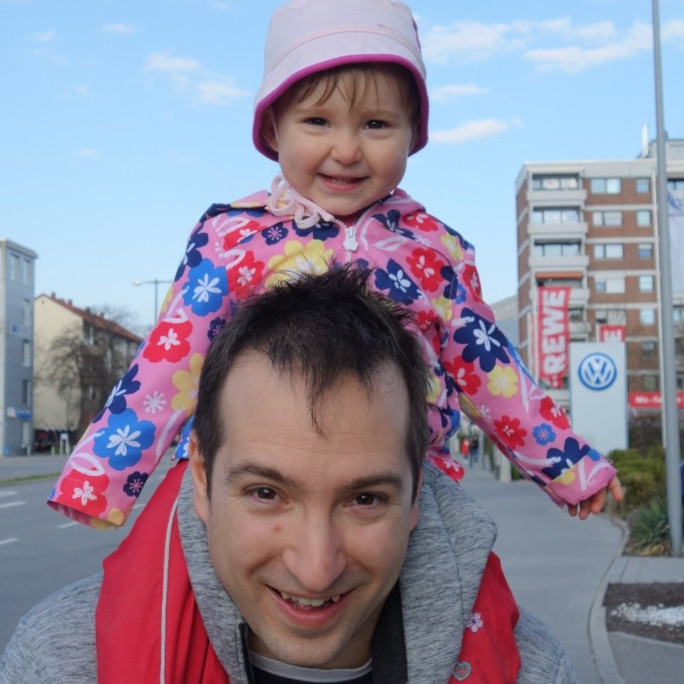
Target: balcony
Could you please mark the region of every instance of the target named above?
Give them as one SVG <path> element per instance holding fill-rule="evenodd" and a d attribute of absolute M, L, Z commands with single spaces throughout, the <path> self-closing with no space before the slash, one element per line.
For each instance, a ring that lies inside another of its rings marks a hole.
<path fill-rule="evenodd" d="M 569 223 L 536 223 L 530 222 L 528 225 L 528 233 L 534 240 L 541 239 L 553 240 L 562 239 L 569 239 L 573 238 L 580 239 L 584 238 L 587 234 L 589 225 L 585 222 Z"/>
<path fill-rule="evenodd" d="M 584 187 L 572 190 L 567 189 L 563 190 L 535 190 L 529 189 L 527 193 L 527 198 L 528 204 L 541 206 L 545 205 L 572 204 L 584 205 L 586 201 L 587 193 Z"/>
<path fill-rule="evenodd" d="M 541 256 L 531 255 L 529 258 L 529 268 L 534 271 L 540 270 L 552 272 L 553 271 L 581 271 L 585 274 L 589 264 L 589 256 L 584 254 L 573 256 Z"/>

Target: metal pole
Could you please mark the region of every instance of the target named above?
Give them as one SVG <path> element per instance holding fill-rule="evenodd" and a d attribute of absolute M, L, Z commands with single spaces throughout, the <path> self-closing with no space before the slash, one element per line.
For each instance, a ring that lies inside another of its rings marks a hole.
<path fill-rule="evenodd" d="M 668 515 L 672 556 L 679 556 L 682 548 L 682 497 L 680 477 L 680 450 L 679 427 L 676 387 L 676 357 L 674 339 L 673 307 L 667 187 L 666 152 L 663 106 L 660 40 L 660 25 L 658 0 L 652 0 L 655 83 L 657 145 L 657 174 L 656 179 L 657 201 L 658 251 L 660 264 L 661 328 L 663 395 L 662 414 L 665 430 Z"/>

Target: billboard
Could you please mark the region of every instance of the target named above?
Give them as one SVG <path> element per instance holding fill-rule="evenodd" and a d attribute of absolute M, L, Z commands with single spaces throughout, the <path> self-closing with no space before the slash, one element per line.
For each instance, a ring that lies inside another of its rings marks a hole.
<path fill-rule="evenodd" d="M 538 288 L 538 322 L 537 329 L 538 337 L 537 344 L 539 364 L 539 380 L 552 388 L 560 388 L 568 370 L 570 336 L 569 331 L 569 310 L 570 286 L 545 286 Z"/>
<path fill-rule="evenodd" d="M 684 191 L 668 189 L 668 211 L 670 238 L 671 262 L 671 268 L 673 288 L 673 293 L 684 293 L 684 209 L 683 205 Z"/>
<path fill-rule="evenodd" d="M 628 419 L 626 357 L 625 344 L 618 342 L 595 343 L 589 342 L 575 342 L 570 345 L 570 372 L 569 376 L 571 421 L 574 430 L 603 454 L 615 449 L 626 449 L 628 444 Z"/>

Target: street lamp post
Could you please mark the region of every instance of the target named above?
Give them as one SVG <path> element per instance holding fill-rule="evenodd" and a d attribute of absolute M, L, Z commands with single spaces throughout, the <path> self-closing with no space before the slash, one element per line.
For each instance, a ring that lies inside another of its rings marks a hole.
<path fill-rule="evenodd" d="M 667 188 L 666 152 L 663 107 L 659 11 L 658 0 L 652 0 L 657 142 L 657 170 L 656 179 L 657 213 L 661 306 L 660 324 L 662 357 L 662 414 L 666 459 L 668 515 L 672 556 L 679 556 L 682 548 L 682 496 L 680 478 L 680 446 L 676 380 L 676 355 L 674 342 L 673 304 Z"/>
<path fill-rule="evenodd" d="M 156 320 L 159 312 L 158 293 L 158 286 L 161 284 L 168 284 L 172 282 L 171 280 L 165 280 L 153 279 L 151 280 L 136 280 L 131 283 L 135 286 L 139 286 L 143 285 L 150 284 L 154 285 L 154 306 L 153 325 Z"/>

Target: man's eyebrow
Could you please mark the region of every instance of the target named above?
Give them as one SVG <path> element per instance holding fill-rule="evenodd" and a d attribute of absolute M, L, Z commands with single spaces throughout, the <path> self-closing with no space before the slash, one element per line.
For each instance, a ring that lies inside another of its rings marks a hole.
<path fill-rule="evenodd" d="M 376 487 L 389 486 L 394 488 L 401 492 L 405 487 L 405 479 L 396 473 L 392 472 L 384 472 L 354 479 L 345 484 L 341 489 L 345 491 L 357 491 L 361 490 L 372 489 Z"/>
<path fill-rule="evenodd" d="M 282 484 L 292 486 L 297 485 L 295 481 L 285 475 L 277 469 L 255 464 L 242 464 L 229 469 L 225 476 L 225 483 L 229 484 L 244 476 L 256 476 Z"/>

